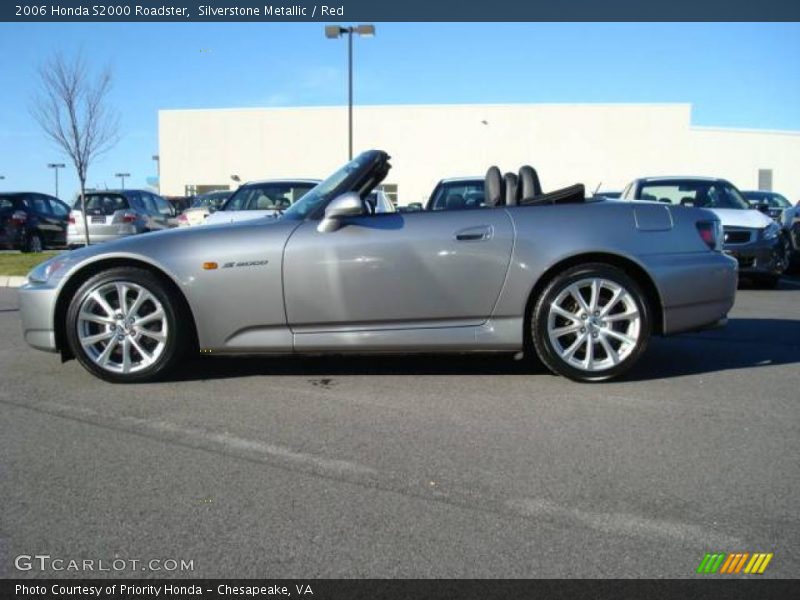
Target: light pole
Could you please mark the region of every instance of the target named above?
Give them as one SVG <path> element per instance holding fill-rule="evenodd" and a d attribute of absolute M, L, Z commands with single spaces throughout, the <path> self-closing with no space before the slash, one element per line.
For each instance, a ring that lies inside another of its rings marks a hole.
<path fill-rule="evenodd" d="M 121 189 L 124 190 L 125 188 L 125 179 L 126 177 L 130 177 L 130 173 L 116 173 L 115 176 L 116 177 L 120 178 L 121 182 Z"/>
<path fill-rule="evenodd" d="M 353 154 L 353 46 L 353 33 L 365 37 L 373 37 L 375 34 L 375 26 L 371 24 L 363 24 L 355 26 L 343 27 L 337 25 L 325 26 L 325 36 L 330 39 L 336 39 L 346 34 L 348 37 L 348 158 L 352 160 Z"/>
<path fill-rule="evenodd" d="M 152 160 L 156 161 L 157 173 L 158 184 L 157 187 L 158 192 L 160 195 L 161 190 L 160 185 L 160 155 L 156 154 L 152 156 Z"/>
<path fill-rule="evenodd" d="M 48 163 L 47 167 L 54 169 L 55 175 L 55 197 L 59 199 L 58 169 L 66 167 L 64 163 Z"/>

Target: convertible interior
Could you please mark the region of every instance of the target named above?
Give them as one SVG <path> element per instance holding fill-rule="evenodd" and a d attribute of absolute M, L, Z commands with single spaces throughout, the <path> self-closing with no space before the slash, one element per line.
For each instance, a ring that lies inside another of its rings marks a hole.
<path fill-rule="evenodd" d="M 577 184 L 546 193 L 542 189 L 538 175 L 535 169 L 528 165 L 523 165 L 516 174 L 509 172 L 504 175 L 497 166 L 490 167 L 485 175 L 482 206 L 488 207 L 503 206 L 525 206 L 572 203 L 578 203 L 586 201 L 584 184 Z M 446 199 L 446 210 L 456 210 L 473 207 L 475 203 L 471 203 L 462 194 L 451 194 Z"/>

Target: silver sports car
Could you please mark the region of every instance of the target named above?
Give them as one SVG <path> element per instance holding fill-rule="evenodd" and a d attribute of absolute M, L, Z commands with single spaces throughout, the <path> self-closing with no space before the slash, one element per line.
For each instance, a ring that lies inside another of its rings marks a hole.
<path fill-rule="evenodd" d="M 187 351 L 208 354 L 306 353 L 535 352 L 550 370 L 578 381 L 600 381 L 619 375 L 632 366 L 645 350 L 651 334 L 667 335 L 722 323 L 734 301 L 738 263 L 721 252 L 721 229 L 717 216 L 703 209 L 644 202 L 624 203 L 584 197 L 582 185 L 543 194 L 535 171 L 528 166 L 504 176 L 493 166 L 486 175 L 484 207 L 432 211 L 375 213 L 366 198 L 390 170 L 388 154 L 375 150 L 363 153 L 327 178 L 277 218 L 152 233 L 61 254 L 34 269 L 19 293 L 24 339 L 35 348 L 60 352 L 64 360 L 74 357 L 92 374 L 112 382 L 140 382 L 164 376 Z"/>

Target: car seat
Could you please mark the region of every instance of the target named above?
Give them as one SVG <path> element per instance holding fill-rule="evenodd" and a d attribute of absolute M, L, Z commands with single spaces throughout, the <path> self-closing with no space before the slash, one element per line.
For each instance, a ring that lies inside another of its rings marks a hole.
<path fill-rule="evenodd" d="M 543 194 L 542 189 L 538 175 L 535 169 L 529 165 L 524 165 L 519 169 L 518 178 L 518 198 L 520 202 L 524 200 L 530 200 Z"/>
<path fill-rule="evenodd" d="M 484 182 L 484 194 L 486 206 L 495 206 L 502 205 L 504 198 L 504 184 L 503 177 L 500 170 L 497 166 L 492 166 L 487 171 Z"/>
<path fill-rule="evenodd" d="M 449 194 L 446 199 L 446 210 L 457 210 L 464 209 L 466 205 L 464 197 L 460 194 Z"/>

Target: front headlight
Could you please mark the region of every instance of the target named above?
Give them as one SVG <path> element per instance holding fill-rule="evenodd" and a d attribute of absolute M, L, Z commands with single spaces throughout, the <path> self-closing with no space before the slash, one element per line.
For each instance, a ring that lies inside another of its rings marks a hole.
<path fill-rule="evenodd" d="M 29 273 L 27 277 L 29 281 L 40 283 L 46 283 L 52 278 L 60 276 L 73 261 L 70 258 L 59 255 L 38 265 Z"/>
<path fill-rule="evenodd" d="M 772 239 L 776 238 L 779 234 L 781 229 L 780 225 L 772 221 L 764 230 L 763 235 L 764 239 Z"/>

